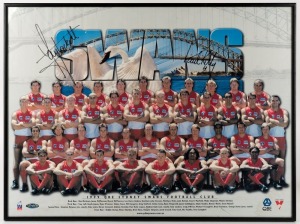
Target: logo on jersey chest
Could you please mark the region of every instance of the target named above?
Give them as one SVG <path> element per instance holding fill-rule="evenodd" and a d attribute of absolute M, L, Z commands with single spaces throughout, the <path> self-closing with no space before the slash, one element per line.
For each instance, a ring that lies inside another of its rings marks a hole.
<path fill-rule="evenodd" d="M 167 100 L 172 101 L 173 100 L 173 96 L 169 96 L 168 95 Z"/>

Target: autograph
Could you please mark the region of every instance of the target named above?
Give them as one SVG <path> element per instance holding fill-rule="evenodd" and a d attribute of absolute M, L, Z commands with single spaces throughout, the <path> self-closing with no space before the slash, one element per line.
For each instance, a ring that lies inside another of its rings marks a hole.
<path fill-rule="evenodd" d="M 51 39 L 54 44 L 54 46 L 50 48 L 49 47 L 45 38 L 38 24 L 35 25 L 35 26 L 38 33 L 46 49 L 42 49 L 38 44 L 38 46 L 43 55 L 37 62 L 38 63 L 45 57 L 47 57 L 51 62 L 48 66 L 44 67 L 39 73 L 43 72 L 47 69 L 52 66 L 58 66 L 64 76 L 65 79 L 67 77 L 63 71 L 66 71 L 67 73 L 70 77 L 74 84 L 75 84 L 75 82 L 72 76 L 72 71 L 68 69 L 68 67 L 63 60 L 62 61 L 64 66 L 60 66 L 57 61 L 58 59 L 63 59 L 70 60 L 61 56 L 68 51 L 72 50 L 74 47 L 73 42 L 80 37 L 77 37 L 74 31 L 79 25 L 73 28 L 70 25 L 70 29 L 68 30 L 66 35 L 64 35 L 56 44 L 52 36 Z M 58 45 L 62 40 L 64 44 L 59 48 L 58 47 L 57 43 Z"/>
<path fill-rule="evenodd" d="M 188 54 L 190 50 L 191 47 L 190 47 L 184 60 L 185 63 L 190 63 L 199 65 L 203 65 L 203 72 L 206 71 L 208 66 L 212 66 L 211 72 L 212 71 L 213 71 L 215 67 L 216 63 L 215 61 L 214 63 L 214 59 L 216 55 L 216 54 L 209 50 L 210 51 L 201 51 L 198 53 L 192 56 L 188 56 Z M 204 58 L 208 57 L 206 56 L 211 56 L 208 60 Z M 204 54 L 204 55 L 201 54 L 205 53 Z"/>

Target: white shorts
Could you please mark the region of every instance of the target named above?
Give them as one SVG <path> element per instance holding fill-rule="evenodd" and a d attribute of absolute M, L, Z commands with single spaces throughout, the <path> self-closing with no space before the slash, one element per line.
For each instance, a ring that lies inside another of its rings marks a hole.
<path fill-rule="evenodd" d="M 222 135 L 226 137 L 226 138 L 230 138 L 234 135 L 238 133 L 237 126 L 236 124 L 231 124 L 233 125 L 223 126 Z"/>
<path fill-rule="evenodd" d="M 212 126 L 206 126 L 204 127 L 200 127 L 199 137 L 205 138 L 205 139 L 214 137 L 215 135 L 214 127 Z"/>
<path fill-rule="evenodd" d="M 45 136 L 54 136 L 54 132 L 53 134 L 52 130 L 48 129 L 49 130 L 41 130 L 40 133 L 40 137 Z"/>
<path fill-rule="evenodd" d="M 161 122 L 163 123 L 153 124 L 153 131 L 160 132 L 169 131 L 169 123 L 165 122 Z"/>
<path fill-rule="evenodd" d="M 145 125 L 145 122 L 139 122 L 133 121 L 129 121 L 128 124 L 128 128 L 131 129 L 144 129 Z"/>
<path fill-rule="evenodd" d="M 64 130 L 64 134 L 77 134 L 77 128 L 67 128 Z"/>
<path fill-rule="evenodd" d="M 98 129 L 99 125 L 98 124 L 86 123 L 84 125 L 86 128 L 86 133 L 85 137 L 88 138 L 95 138 L 99 137 L 99 127 Z"/>
<path fill-rule="evenodd" d="M 261 128 L 261 126 L 256 124 L 253 124 L 249 126 L 246 128 L 246 134 L 250 135 L 254 137 L 258 137 L 262 135 Z"/>
<path fill-rule="evenodd" d="M 285 129 L 282 127 L 276 126 L 270 129 L 270 135 L 273 137 L 285 137 Z"/>
<path fill-rule="evenodd" d="M 31 136 L 32 135 L 31 130 L 30 128 L 22 128 L 24 129 L 15 130 L 14 133 L 15 135 L 22 136 Z"/>
<path fill-rule="evenodd" d="M 106 125 L 108 126 L 108 132 L 113 133 L 118 133 L 122 132 L 123 128 L 123 125 L 120 124 L 115 122 L 115 123 L 110 124 Z"/>
<path fill-rule="evenodd" d="M 194 123 L 189 121 L 184 121 L 186 122 L 178 123 L 178 128 L 177 135 L 190 135 L 191 133 L 191 128 Z"/>

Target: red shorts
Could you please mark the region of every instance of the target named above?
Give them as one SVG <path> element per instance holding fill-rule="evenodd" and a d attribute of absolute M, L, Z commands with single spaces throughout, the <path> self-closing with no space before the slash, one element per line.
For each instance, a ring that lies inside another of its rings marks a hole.
<path fill-rule="evenodd" d="M 44 140 L 48 141 L 49 140 L 53 138 L 55 136 L 51 135 L 49 136 L 42 136 L 41 139 Z"/>
<path fill-rule="evenodd" d="M 76 134 L 65 134 L 64 137 L 67 138 L 68 141 L 70 141 L 78 137 L 78 135 Z"/>
<path fill-rule="evenodd" d="M 276 137 L 278 146 L 279 146 L 279 150 L 286 150 L 287 146 L 286 142 L 286 138 L 284 137 Z"/>
<path fill-rule="evenodd" d="M 169 131 L 164 131 L 160 132 L 156 131 L 153 131 L 153 136 L 160 139 L 164 137 L 169 135 Z"/>
<path fill-rule="evenodd" d="M 81 164 L 85 159 L 74 159 L 75 161 Z"/>
<path fill-rule="evenodd" d="M 112 140 L 117 141 L 121 139 L 122 139 L 122 133 L 121 132 L 117 132 L 113 133 L 114 132 L 108 132 L 108 135 Z"/>
<path fill-rule="evenodd" d="M 143 159 L 140 159 L 147 162 L 148 164 L 156 160 L 155 158 L 147 158 Z"/>
<path fill-rule="evenodd" d="M 23 148 L 23 143 L 31 137 L 32 136 L 21 136 L 15 135 L 15 147 L 19 148 Z"/>
<path fill-rule="evenodd" d="M 139 140 L 140 138 L 144 137 L 144 129 L 131 129 L 131 138 L 135 140 Z"/>
<path fill-rule="evenodd" d="M 49 160 L 53 161 L 53 162 L 57 165 L 66 159 L 60 158 L 53 158 Z"/>

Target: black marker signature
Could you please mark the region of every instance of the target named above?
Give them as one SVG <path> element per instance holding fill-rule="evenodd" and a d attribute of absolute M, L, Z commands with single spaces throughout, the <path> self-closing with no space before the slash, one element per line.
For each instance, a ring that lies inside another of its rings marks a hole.
<path fill-rule="evenodd" d="M 214 63 L 214 59 L 216 55 L 217 54 L 210 51 L 201 51 L 198 53 L 192 56 L 188 56 L 189 50 L 191 49 L 189 49 L 186 56 L 185 57 L 184 62 L 187 63 L 195 64 L 200 65 L 204 65 L 203 67 L 203 71 L 206 71 L 208 66 L 212 66 L 211 72 L 212 71 L 213 71 L 215 67 L 216 63 L 215 61 Z M 207 57 L 208 56 L 213 56 L 209 59 L 203 59 Z M 204 55 L 200 55 L 204 53 Z"/>
<path fill-rule="evenodd" d="M 73 41 L 79 38 L 80 37 L 77 37 L 74 31 L 79 25 L 73 28 L 71 26 L 70 28 L 67 32 L 67 34 L 63 36 L 61 40 L 59 40 L 56 44 L 52 36 L 51 39 L 54 44 L 54 46 L 50 48 L 49 47 L 43 34 L 38 24 L 35 25 L 35 26 L 38 33 L 44 45 L 45 49 L 43 49 L 38 45 L 39 48 L 43 55 L 37 62 L 38 63 L 45 57 L 46 57 L 51 61 L 52 61 L 49 65 L 40 70 L 40 73 L 44 72 L 47 69 L 52 66 L 58 66 L 60 70 L 64 76 L 65 79 L 67 77 L 63 71 L 66 71 L 70 77 L 73 82 L 75 83 L 75 82 L 71 74 L 63 60 L 62 61 L 64 66 L 60 66 L 57 61 L 57 59 L 64 59 L 63 54 L 68 51 L 73 49 Z M 59 49 L 57 44 L 59 44 L 62 40 L 64 44 L 63 44 Z"/>

